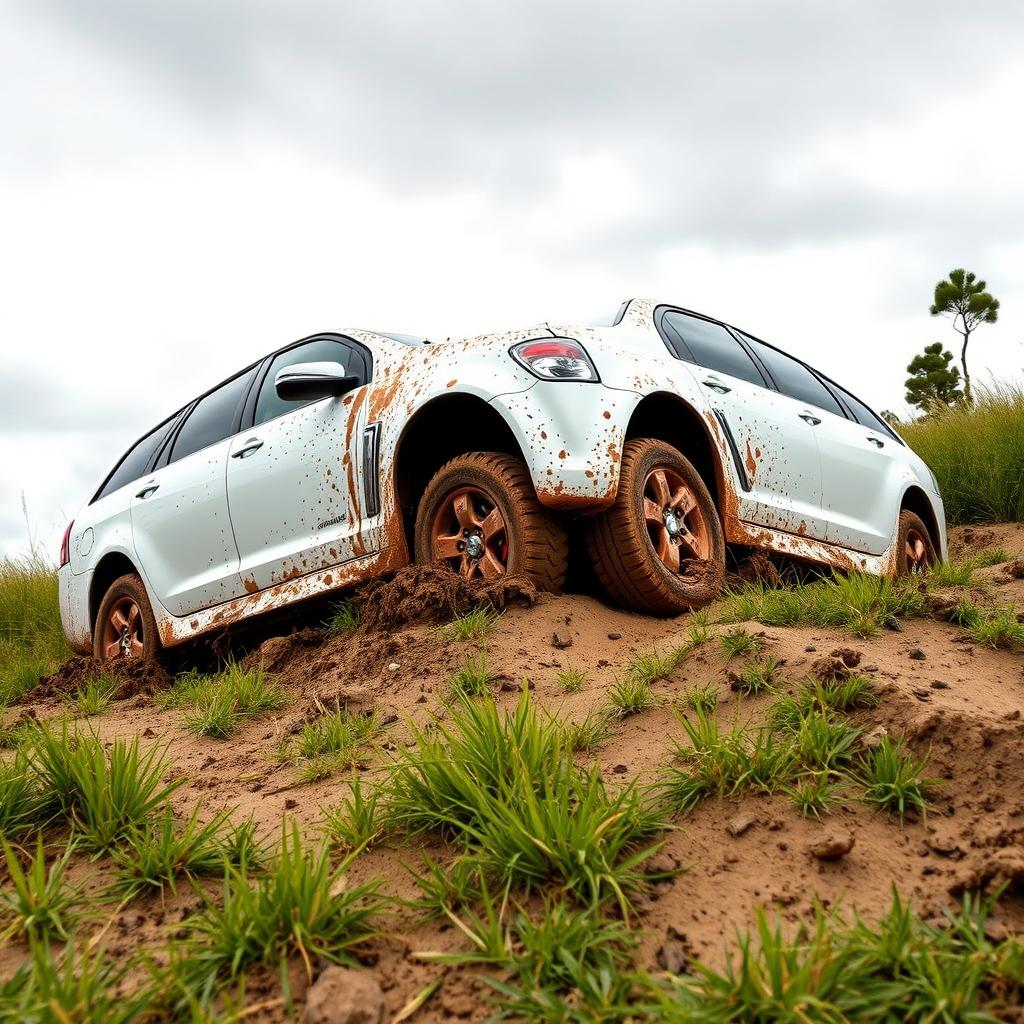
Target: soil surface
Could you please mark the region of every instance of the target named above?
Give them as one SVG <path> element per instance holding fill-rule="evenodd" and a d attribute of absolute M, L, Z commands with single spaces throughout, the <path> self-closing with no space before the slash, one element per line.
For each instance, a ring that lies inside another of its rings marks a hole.
<path fill-rule="evenodd" d="M 993 917 L 1007 928 L 1024 931 L 1024 659 L 1020 652 L 988 650 L 965 641 L 961 628 L 940 619 L 920 617 L 861 641 L 840 630 L 746 626 L 764 637 L 765 653 L 782 663 L 782 691 L 793 690 L 810 675 L 836 675 L 855 667 L 875 679 L 882 703 L 852 716 L 852 725 L 903 737 L 942 782 L 928 818 L 899 821 L 867 806 L 853 795 L 825 820 L 803 819 L 785 794 L 705 801 L 668 833 L 659 860 L 686 869 L 639 903 L 640 965 L 657 971 L 680 950 L 719 964 L 736 927 L 749 927 L 759 906 L 794 922 L 811 916 L 815 900 L 827 906 L 841 904 L 870 919 L 887 909 L 896 886 L 924 917 L 938 916 L 967 889 L 1007 886 Z M 268 835 L 277 835 L 284 818 L 294 818 L 314 835 L 323 805 L 336 803 L 348 790 L 340 776 L 299 785 L 294 767 L 271 758 L 279 741 L 327 705 L 377 710 L 390 721 L 385 746 L 405 743 L 411 722 L 423 727 L 440 712 L 449 677 L 479 645 L 445 638 L 436 626 L 477 603 L 481 597 L 446 573 L 409 569 L 358 594 L 362 625 L 346 637 L 307 628 L 267 639 L 246 657 L 275 675 L 290 696 L 283 712 L 251 721 L 229 740 L 200 739 L 184 729 L 180 710 L 158 711 L 149 693 L 167 680 L 148 672 L 128 673 L 112 709 L 88 721 L 106 738 L 138 735 L 169 748 L 175 776 L 187 779 L 173 800 L 185 814 L 200 800 L 207 815 L 227 808 L 240 820 L 251 815 Z M 636 652 L 668 649 L 685 641 L 690 617 L 661 620 L 618 610 L 588 596 L 539 594 L 527 581 L 509 579 L 486 596 L 502 615 L 485 641 L 496 702 L 510 708 L 528 684 L 540 706 L 566 719 L 580 720 L 598 706 Z M 714 640 L 691 653 L 667 679 L 654 685 L 662 705 L 616 723 L 609 739 L 579 762 L 599 760 L 607 780 L 654 780 L 682 733 L 672 703 L 696 685 L 716 685 L 722 722 L 760 715 L 771 698 L 742 696 L 729 685 L 743 659 L 727 660 Z M 469 971 L 417 960 L 415 951 L 462 949 L 456 928 L 416 924 L 414 913 L 397 910 L 367 965 L 383 988 L 390 1018 L 440 973 L 445 981 L 411 1021 L 478 1021 L 488 1017 L 487 990 Z M 977 571 L 975 591 L 989 604 L 1024 604 L 1024 525 L 1000 525 L 952 530 L 953 555 L 995 546 L 1008 549 L 1007 562 Z M 111 955 L 167 939 L 199 901 L 186 884 L 174 895 L 137 901 L 112 919 L 106 941 Z M 403 865 L 418 863 L 424 850 L 444 862 L 450 852 L 417 841 L 373 848 L 356 860 L 353 882 L 379 875 L 391 895 L 412 898 L 416 891 Z M 78 658 L 32 692 L 17 713 L 44 718 L 65 712 L 60 698 L 91 668 Z M 587 672 L 582 690 L 567 695 L 555 677 L 568 666 Z M 103 887 L 105 867 L 101 861 L 78 868 L 90 891 Z M 754 558 L 740 569 L 745 577 L 774 580 L 772 563 Z M 24 954 L 16 945 L 0 951 L 0 977 Z M 258 981 L 248 995 L 254 1004 L 279 992 L 271 977 L 262 993 Z M 382 748 L 363 776 L 379 777 L 389 753 Z M 282 1020 L 280 1007 L 269 1006 L 246 1020 Z M 292 984 L 301 1001 L 306 979 L 297 971 Z M 832 860 L 811 853 L 816 846 L 841 852 Z"/>

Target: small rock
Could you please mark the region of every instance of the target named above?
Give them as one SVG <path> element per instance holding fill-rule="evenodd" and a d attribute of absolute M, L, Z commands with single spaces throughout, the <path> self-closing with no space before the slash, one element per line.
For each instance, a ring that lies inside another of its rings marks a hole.
<path fill-rule="evenodd" d="M 879 666 L 876 664 L 870 664 L 863 667 L 863 671 L 866 673 L 877 673 L 879 670 Z"/>
<path fill-rule="evenodd" d="M 614 766 L 613 771 L 616 774 L 624 774 L 628 772 L 628 767 L 624 764 L 619 763 Z"/>
<path fill-rule="evenodd" d="M 415 703 L 420 704 L 426 703 L 427 699 L 425 695 L 421 693 L 416 699 Z"/>
<path fill-rule="evenodd" d="M 611 663 L 606 659 L 599 659 L 597 663 L 597 667 L 608 667 Z"/>
<path fill-rule="evenodd" d="M 571 636 L 564 632 L 555 631 L 552 636 L 552 646 L 558 649 L 565 649 L 571 647 L 573 643 Z"/>
<path fill-rule="evenodd" d="M 912 690 L 914 695 L 920 702 L 929 702 L 931 699 L 931 694 L 930 690 L 922 688 Z"/>
<path fill-rule="evenodd" d="M 294 809 L 298 807 L 298 801 L 293 798 L 287 798 L 285 801 L 284 806 L 286 810 L 290 810 Z"/>
<path fill-rule="evenodd" d="M 903 627 L 899 620 L 893 617 L 891 617 L 886 620 L 884 624 L 887 629 L 893 632 L 897 632 L 898 633 L 903 632 Z"/>
<path fill-rule="evenodd" d="M 622 634 L 618 632 L 609 632 L 607 635 L 609 640 L 616 641 L 622 639 Z"/>
<path fill-rule="evenodd" d="M 1007 573 L 1013 578 L 1018 579 L 1024 579 L 1024 559 L 1017 559 L 1008 566 L 1006 568 Z"/>
<path fill-rule="evenodd" d="M 812 843 L 808 848 L 811 855 L 819 860 L 832 861 L 840 859 L 851 851 L 855 841 L 852 833 L 836 831 L 828 833 L 819 840 Z"/>
<path fill-rule="evenodd" d="M 886 728 L 882 725 L 878 725 L 864 734 L 861 741 L 863 746 L 867 749 L 873 749 L 879 746 L 884 738 L 888 735 Z"/>
<path fill-rule="evenodd" d="M 384 716 L 380 721 L 380 726 L 385 726 L 393 724 L 399 721 L 399 716 L 395 713 L 391 713 Z"/>
<path fill-rule="evenodd" d="M 1008 721 L 1016 721 L 1020 720 L 1021 716 L 1021 712 L 1019 709 L 1015 709 L 1015 710 L 1008 713 L 1003 716 L 1003 720 Z"/>
<path fill-rule="evenodd" d="M 392 662 L 388 664 L 387 669 L 390 672 L 397 672 L 400 668 L 400 664 L 396 662 Z"/>
<path fill-rule="evenodd" d="M 813 645 L 807 645 L 804 649 L 806 653 L 814 653 L 817 651 L 817 647 Z"/>
<path fill-rule="evenodd" d="M 932 689 L 939 690 L 944 690 L 949 689 L 949 684 L 943 680 L 933 679 L 930 685 Z"/>
<path fill-rule="evenodd" d="M 142 734 L 143 738 L 152 738 L 156 736 L 155 731 L 151 727 L 147 727 Z"/>
<path fill-rule="evenodd" d="M 331 965 L 327 967 L 307 991 L 305 1017 L 306 1024 L 382 1024 L 385 1011 L 383 993 L 377 981 L 365 971 Z"/>
<path fill-rule="evenodd" d="M 918 647 L 914 647 L 909 650 L 908 655 L 911 660 L 924 661 L 926 656 L 922 649 Z"/>
<path fill-rule="evenodd" d="M 678 975 L 686 972 L 691 954 L 685 942 L 678 939 L 667 939 L 658 950 L 656 956 L 658 965 L 667 972 Z"/>
<path fill-rule="evenodd" d="M 521 688 L 515 683 L 510 680 L 507 680 L 501 684 L 500 688 L 502 692 L 510 692 L 519 691 Z"/>
<path fill-rule="evenodd" d="M 742 813 L 731 818 L 726 824 L 726 831 L 734 838 L 741 836 L 753 826 L 757 821 L 756 817 L 750 814 Z"/>

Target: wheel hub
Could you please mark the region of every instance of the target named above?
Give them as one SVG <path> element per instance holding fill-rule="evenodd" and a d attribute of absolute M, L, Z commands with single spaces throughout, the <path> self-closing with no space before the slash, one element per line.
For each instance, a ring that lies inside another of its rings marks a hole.
<path fill-rule="evenodd" d="M 477 560 L 484 554 L 484 545 L 481 537 L 476 534 L 471 534 L 466 541 L 465 551 L 470 559 Z"/>
<path fill-rule="evenodd" d="M 680 523 L 673 511 L 669 508 L 664 511 L 664 518 L 665 526 L 669 534 L 673 539 L 677 537 L 680 531 Z"/>

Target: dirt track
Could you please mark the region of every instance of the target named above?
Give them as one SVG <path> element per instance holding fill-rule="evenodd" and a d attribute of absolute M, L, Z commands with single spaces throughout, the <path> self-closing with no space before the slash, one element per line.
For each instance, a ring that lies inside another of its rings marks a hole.
<path fill-rule="evenodd" d="M 772 906 L 789 921 L 809 915 L 815 898 L 827 905 L 840 901 L 869 918 L 887 908 L 895 884 L 924 916 L 938 915 L 963 887 L 1024 879 L 1024 665 L 1021 654 L 971 647 L 956 626 L 917 618 L 863 641 L 828 629 L 747 627 L 764 635 L 766 653 L 783 662 L 783 691 L 806 678 L 815 660 L 842 646 L 860 653 L 860 669 L 875 677 L 881 704 L 852 717 L 865 730 L 881 725 L 930 758 L 930 773 L 945 779 L 929 819 L 900 824 L 852 797 L 824 822 L 802 818 L 786 795 L 703 802 L 670 833 L 660 857 L 688 869 L 642 904 L 641 964 L 656 970 L 682 952 L 717 962 L 734 926 L 749 926 L 757 906 Z M 175 772 L 189 780 L 175 795 L 175 804 L 187 812 L 200 799 L 208 812 L 229 808 L 275 834 L 286 814 L 313 828 L 320 819 L 320 808 L 346 792 L 338 777 L 296 786 L 294 767 L 270 759 L 279 740 L 321 704 L 371 708 L 396 717 L 386 741 L 403 744 L 409 721 L 425 724 L 437 712 L 448 679 L 474 645 L 440 639 L 435 625 L 423 621 L 390 629 L 408 610 L 347 637 L 333 638 L 311 629 L 265 641 L 258 655 L 284 684 L 292 700 L 282 713 L 250 723 L 229 741 L 197 738 L 183 729 L 179 710 L 157 711 L 145 691 L 129 697 L 92 721 L 104 736 L 139 735 L 170 746 Z M 527 589 L 515 594 L 486 642 L 497 701 L 510 706 L 528 681 L 541 707 L 577 721 L 598 705 L 633 654 L 654 647 L 666 650 L 684 640 L 688 619 L 662 621 L 619 611 L 584 596 L 535 596 Z M 728 686 L 728 663 L 715 643 L 691 653 L 669 679 L 655 685 L 663 706 L 621 721 L 595 753 L 609 779 L 651 779 L 681 733 L 670 700 L 703 683 L 718 685 L 720 719 L 759 714 L 769 697 L 740 697 Z M 409 957 L 414 950 L 459 948 L 455 929 L 412 925 L 413 913 L 398 913 L 372 964 L 393 1013 L 443 969 L 447 980 L 414 1021 L 482 1020 L 489 1011 L 480 999 L 486 990 L 464 969 L 442 968 Z M 196 900 L 185 885 L 164 900 L 141 900 L 119 916 L 108 934 L 113 954 L 173 929 Z M 423 848 L 420 844 L 371 849 L 357 863 L 358 878 L 381 874 L 393 895 L 411 897 L 416 893 L 402 864 L 418 862 Z M 953 531 L 954 548 L 999 545 L 1024 558 L 1024 526 L 999 526 Z M 991 602 L 1024 606 L 1024 581 L 998 566 L 977 571 Z M 813 859 L 807 848 L 825 833 L 840 830 L 853 835 L 853 851 L 834 864 Z M 1014 930 L 1024 929 L 1024 901 L 1011 886 L 994 918 Z M 579 693 L 565 694 L 555 680 L 560 668 L 585 669 L 588 679 Z M 42 718 L 60 706 L 52 695 L 30 706 Z M 725 825 L 739 815 L 753 820 L 735 839 Z M 17 949 L 3 951 L 0 972 L 15 961 Z M 98 888 L 103 872 L 95 867 L 82 870 Z M 555 632 L 572 643 L 562 650 L 552 645 Z"/>

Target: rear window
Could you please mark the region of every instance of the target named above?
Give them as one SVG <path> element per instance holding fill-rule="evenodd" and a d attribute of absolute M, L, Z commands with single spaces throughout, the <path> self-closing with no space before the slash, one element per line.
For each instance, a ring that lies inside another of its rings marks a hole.
<path fill-rule="evenodd" d="M 885 421 L 862 402 L 843 388 L 833 385 L 839 393 L 858 423 L 864 426 L 899 440 L 899 439 Z"/>
<path fill-rule="evenodd" d="M 254 372 L 254 368 L 235 377 L 207 395 L 197 403 L 181 428 L 173 445 L 170 462 L 177 461 L 227 438 L 233 433 L 236 412 L 246 393 Z"/>
<path fill-rule="evenodd" d="M 810 369 L 797 360 L 752 338 L 747 337 L 748 342 L 765 365 L 775 381 L 780 391 L 793 398 L 833 413 L 845 419 L 845 414 L 838 402 L 828 389 Z"/>
<path fill-rule="evenodd" d="M 676 311 L 669 311 L 664 314 L 661 323 L 665 339 L 678 358 L 693 362 L 710 370 L 718 371 L 763 387 L 766 383 L 757 367 L 734 336 L 722 325 Z"/>
<path fill-rule="evenodd" d="M 94 500 L 102 498 L 141 477 L 145 472 L 151 458 L 156 452 L 174 424 L 177 418 L 172 418 L 136 443 L 123 457 L 121 461 L 99 491 Z"/>

